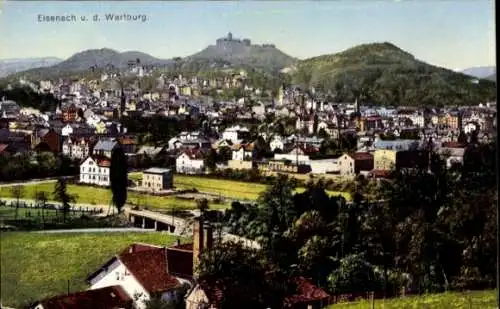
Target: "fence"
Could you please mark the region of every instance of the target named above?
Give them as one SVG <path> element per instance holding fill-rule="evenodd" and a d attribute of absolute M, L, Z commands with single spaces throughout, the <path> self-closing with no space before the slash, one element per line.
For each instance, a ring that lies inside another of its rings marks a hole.
<path fill-rule="evenodd" d="M 63 213 L 62 206 L 48 203 L 44 205 L 42 205 L 31 203 L 27 203 L 21 200 L 18 204 L 16 201 L 7 202 L 0 200 L 0 208 L 7 209 L 16 209 L 18 215 L 21 214 L 21 217 L 27 218 L 34 217 L 47 215 L 45 216 L 49 217 L 54 214 Z M 71 216 L 82 215 L 95 215 L 103 213 L 103 208 L 75 207 L 70 207 L 67 214 Z M 0 217 L 7 219 L 9 219 L 9 212 L 0 214 Z"/>

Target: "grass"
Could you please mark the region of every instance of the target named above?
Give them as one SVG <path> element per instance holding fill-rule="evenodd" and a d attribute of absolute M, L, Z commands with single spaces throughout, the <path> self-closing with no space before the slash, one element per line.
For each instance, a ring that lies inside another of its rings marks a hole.
<path fill-rule="evenodd" d="M 490 309 L 497 308 L 496 301 L 496 295 L 495 291 L 474 291 L 472 292 L 451 292 L 418 296 L 412 296 L 408 297 L 382 300 L 375 300 L 375 309 Z M 365 300 L 358 302 L 336 304 L 330 306 L 326 309 L 372 309 L 371 301 Z"/>
<path fill-rule="evenodd" d="M 42 215 L 42 209 L 20 208 L 18 210 L 18 219 L 23 219 L 36 220 L 41 219 Z M 0 223 L 2 219 L 15 219 L 16 210 L 15 208 L 0 206 Z M 57 218 L 63 218 L 62 212 L 57 210 L 51 209 L 44 209 L 43 216 L 48 219 Z M 71 211 L 67 216 L 81 216 L 83 212 L 77 212 Z"/>
<path fill-rule="evenodd" d="M 154 208 L 159 208 L 194 209 L 196 208 L 196 202 L 192 200 L 186 200 L 178 199 L 173 196 L 165 196 L 163 197 L 144 194 L 128 191 L 128 202 Z M 70 184 L 67 186 L 69 194 L 75 195 L 76 199 L 75 203 L 83 204 L 110 205 L 112 196 L 110 189 L 91 187 L 93 186 L 72 185 Z M 36 191 L 45 191 L 47 194 L 50 200 L 53 200 L 52 193 L 54 189 L 54 183 L 43 183 L 37 184 L 23 185 L 24 189 L 24 193 L 23 198 L 32 199 Z M 12 193 L 9 187 L 0 187 L 0 197 L 8 197 L 12 198 Z M 229 207 L 229 204 L 212 204 L 209 206 L 213 209 L 223 209 Z"/>
<path fill-rule="evenodd" d="M 4 305 L 20 308 L 27 300 L 37 300 L 67 292 L 68 279 L 71 292 L 83 290 L 88 287 L 85 280 L 88 275 L 96 270 L 110 258 L 134 242 L 141 242 L 168 246 L 176 241 L 176 237 L 159 233 L 92 233 L 47 234 L 19 232 L 2 232 L 0 236 L 0 244 L 1 272 L 0 276 L 1 300 Z"/>
<path fill-rule="evenodd" d="M 188 189 L 195 188 L 200 191 L 217 194 L 230 198 L 246 200 L 256 200 L 261 192 L 265 191 L 268 186 L 264 184 L 252 183 L 221 179 L 216 179 L 176 174 L 174 177 L 174 186 L 183 189 Z M 346 192 L 328 191 L 326 192 L 331 196 L 342 195 L 347 201 L 351 199 L 350 194 Z M 141 178 L 140 173 L 132 173 L 128 176 L 137 179 Z M 305 188 L 297 188 L 296 192 L 303 192 Z"/>

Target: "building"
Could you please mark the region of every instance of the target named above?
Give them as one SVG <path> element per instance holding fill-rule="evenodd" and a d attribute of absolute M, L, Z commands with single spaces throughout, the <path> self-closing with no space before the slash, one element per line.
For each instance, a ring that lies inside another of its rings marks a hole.
<path fill-rule="evenodd" d="M 143 172 L 142 183 L 142 187 L 147 190 L 158 191 L 169 189 L 173 188 L 173 175 L 172 170 L 163 168 L 149 168 Z"/>
<path fill-rule="evenodd" d="M 184 286 L 191 286 L 191 281 L 185 277 L 192 276 L 192 253 L 176 252 L 175 248 L 168 248 L 149 245 L 138 244 L 134 244 L 109 260 L 86 279 L 90 286 L 90 290 L 100 289 L 105 287 L 119 285 L 128 295 L 134 299 L 134 304 L 137 309 L 145 309 L 145 302 L 155 296 L 159 297 L 167 301 L 177 299 L 183 296 L 181 292 Z M 186 274 L 183 268 L 186 264 L 191 267 Z M 175 252 L 169 255 L 169 251 Z"/>
<path fill-rule="evenodd" d="M 105 309 L 133 309 L 133 298 L 129 295 L 126 292 L 121 286 L 117 285 L 113 286 L 107 286 L 102 288 L 61 295 L 45 299 L 34 303 L 31 307 L 33 309 L 77 309 L 82 308 Z"/>
<path fill-rule="evenodd" d="M 32 143 L 32 148 L 38 151 L 50 151 L 54 153 L 60 153 L 62 146 L 62 140 L 61 136 L 52 129 L 48 129 L 44 128 L 45 129 L 36 130 L 33 132 L 31 144 Z"/>
<path fill-rule="evenodd" d="M 241 127 L 237 125 L 237 126 L 232 127 L 228 128 L 223 132 L 222 137 L 224 139 L 229 140 L 234 143 L 236 143 L 239 141 L 249 138 L 250 133 L 248 129 L 245 127 Z"/>
<path fill-rule="evenodd" d="M 370 153 L 366 152 L 356 152 L 352 153 L 347 153 L 338 158 L 337 163 L 339 174 L 343 176 L 353 177 L 363 172 L 368 172 L 372 170 L 374 166 L 374 158 Z"/>
<path fill-rule="evenodd" d="M 83 159 L 90 155 L 92 151 L 92 148 L 95 142 L 94 142 L 89 138 L 74 138 L 68 137 L 64 142 L 62 146 L 62 151 L 64 155 L 70 158 L 77 159 Z"/>
<path fill-rule="evenodd" d="M 254 157 L 254 145 L 255 144 L 252 143 L 248 144 L 240 144 L 233 147 L 232 156 L 232 160 L 238 160 L 243 161 L 247 160 L 252 161 Z"/>
<path fill-rule="evenodd" d="M 176 173 L 195 174 L 199 174 L 203 173 L 205 169 L 204 160 L 204 153 L 199 149 L 187 149 L 181 153 L 176 159 Z"/>
<path fill-rule="evenodd" d="M 120 146 L 120 145 L 115 139 L 111 138 L 112 139 L 102 139 L 97 142 L 93 149 L 93 155 L 103 156 L 108 158 L 112 158 L 111 157 L 113 150 Z"/>
<path fill-rule="evenodd" d="M 79 179 L 80 183 L 92 184 L 102 186 L 110 186 L 110 170 L 111 162 L 108 158 L 101 156 L 88 156 L 80 165 L 80 177 Z"/>

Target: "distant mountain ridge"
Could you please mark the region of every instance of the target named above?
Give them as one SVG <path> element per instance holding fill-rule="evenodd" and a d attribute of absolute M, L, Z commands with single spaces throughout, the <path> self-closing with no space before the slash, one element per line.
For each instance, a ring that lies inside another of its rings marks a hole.
<path fill-rule="evenodd" d="M 487 78 L 495 74 L 496 74 L 496 66 L 480 66 L 476 67 L 472 67 L 460 71 L 463 73 L 477 78 Z"/>
<path fill-rule="evenodd" d="M 35 68 L 48 67 L 56 64 L 64 60 L 54 57 L 40 57 L 38 58 L 28 58 L 8 59 L 4 59 L 0 60 L 0 78 L 5 77 L 11 74 Z"/>

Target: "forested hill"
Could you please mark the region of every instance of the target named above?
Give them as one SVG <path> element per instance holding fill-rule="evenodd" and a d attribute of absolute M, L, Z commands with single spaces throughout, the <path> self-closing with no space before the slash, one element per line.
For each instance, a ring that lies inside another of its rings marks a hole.
<path fill-rule="evenodd" d="M 375 104 L 402 105 L 426 105 L 430 106 L 447 105 L 459 105 L 476 104 L 496 99 L 496 84 L 490 80 L 482 79 L 478 80 L 470 76 L 447 69 L 428 64 L 419 60 L 409 53 L 390 43 L 385 42 L 360 45 L 335 54 L 324 55 L 300 61 L 291 72 L 294 84 L 309 86 L 331 92 L 337 101 L 353 101 L 356 96 L 363 101 Z"/>

